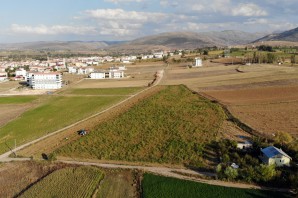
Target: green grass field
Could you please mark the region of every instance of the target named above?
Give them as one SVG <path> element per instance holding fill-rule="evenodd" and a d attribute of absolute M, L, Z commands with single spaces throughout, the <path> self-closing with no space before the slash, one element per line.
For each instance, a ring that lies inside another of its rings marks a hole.
<path fill-rule="evenodd" d="M 202 145 L 217 138 L 218 130 L 225 118 L 224 112 L 220 106 L 209 101 L 193 93 L 181 84 L 180 86 L 167 86 L 157 94 L 139 102 L 139 103 L 113 120 L 102 123 L 92 130 L 90 134 L 57 150 L 57 154 L 61 156 L 68 156 L 84 158 L 106 159 L 113 160 L 138 161 L 181 164 L 186 163 L 196 164 L 201 162 Z"/>
<path fill-rule="evenodd" d="M 2 153 L 9 150 L 8 145 L 11 147 L 14 145 L 15 138 L 18 146 L 19 145 L 54 131 L 62 128 L 87 117 L 119 101 L 124 98 L 120 96 L 98 97 L 91 97 L 75 96 L 71 97 L 57 96 L 51 96 L 45 103 L 33 109 L 29 110 L 24 113 L 18 118 L 12 121 L 0 128 L 0 153 Z"/>
<path fill-rule="evenodd" d="M 145 88 L 141 87 L 129 87 L 127 88 L 96 88 L 76 89 L 72 89 L 62 92 L 62 94 L 66 94 L 83 95 L 128 95 L 135 94 L 135 93 Z"/>
<path fill-rule="evenodd" d="M 12 97 L 0 97 L 0 104 L 17 104 L 28 103 L 33 101 L 37 99 L 39 97 L 37 96 L 14 96 Z"/>
<path fill-rule="evenodd" d="M 103 173 L 99 169 L 92 167 L 79 167 L 77 168 L 67 168 L 55 171 L 55 172 L 49 175 L 36 184 L 31 187 L 20 196 L 25 198 L 40 197 L 46 198 L 59 197 L 70 197 L 75 198 L 92 197 L 92 196 L 100 182 L 103 178 Z"/>
<path fill-rule="evenodd" d="M 192 198 L 229 198 L 233 197 L 242 198 L 278 198 L 289 197 L 281 192 L 277 192 L 261 190 L 246 189 L 234 188 L 219 186 L 210 185 L 191 181 L 181 180 L 173 178 L 158 176 L 150 174 L 144 174 L 144 177 L 142 181 L 142 193 L 144 198 L 179 198 L 183 197 Z"/>

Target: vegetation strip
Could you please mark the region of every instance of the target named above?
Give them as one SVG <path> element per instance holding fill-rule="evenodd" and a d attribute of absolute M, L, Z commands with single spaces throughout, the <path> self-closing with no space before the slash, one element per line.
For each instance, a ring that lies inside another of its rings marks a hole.
<path fill-rule="evenodd" d="M 278 192 L 269 191 L 252 189 L 244 189 L 227 187 L 210 185 L 191 181 L 182 180 L 160 176 L 158 176 L 151 174 L 144 174 L 144 177 L 142 181 L 142 194 L 144 198 L 162 198 L 167 197 L 176 198 L 185 197 L 192 198 L 192 197 L 196 198 L 200 197 L 209 198 L 217 197 L 226 198 L 234 197 L 249 198 L 255 197 L 270 198 L 277 198 L 288 197 L 284 193 Z"/>

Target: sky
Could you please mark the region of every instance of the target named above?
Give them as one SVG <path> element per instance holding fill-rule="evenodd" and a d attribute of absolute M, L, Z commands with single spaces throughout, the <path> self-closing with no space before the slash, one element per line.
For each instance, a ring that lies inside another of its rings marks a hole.
<path fill-rule="evenodd" d="M 280 32 L 298 27 L 298 16 L 297 12 L 298 4 L 298 0 L 184 0 L 72 0 L 0 0 L 0 43 L 9 43 L 41 41 L 119 41 L 130 40 L 141 37 L 166 32 L 173 32 L 184 31 L 199 32 L 233 30 L 239 30 L 247 32 Z"/>

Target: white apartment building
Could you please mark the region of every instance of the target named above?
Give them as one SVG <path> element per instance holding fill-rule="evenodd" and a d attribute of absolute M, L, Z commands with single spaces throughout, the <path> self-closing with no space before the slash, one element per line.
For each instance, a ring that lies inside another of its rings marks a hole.
<path fill-rule="evenodd" d="M 42 73 L 36 72 L 32 73 L 32 72 L 27 74 L 27 84 L 34 89 L 60 89 L 62 86 L 62 75 L 59 73 L 53 73 L 55 72 L 49 73 Z"/>

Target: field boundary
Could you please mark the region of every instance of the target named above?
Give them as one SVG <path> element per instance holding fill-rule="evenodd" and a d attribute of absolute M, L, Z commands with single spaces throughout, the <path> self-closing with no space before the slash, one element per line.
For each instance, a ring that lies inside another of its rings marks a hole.
<path fill-rule="evenodd" d="M 194 91 L 189 88 L 193 93 L 195 93 L 204 98 L 211 101 L 211 102 L 219 104 L 223 109 L 228 118 L 227 120 L 234 123 L 243 130 L 248 133 L 254 136 L 258 136 L 263 135 L 263 136 L 266 135 L 248 125 L 243 122 L 238 118 L 233 115 L 229 110 L 228 107 L 217 99 L 207 94 L 202 92 L 198 92 Z"/>

